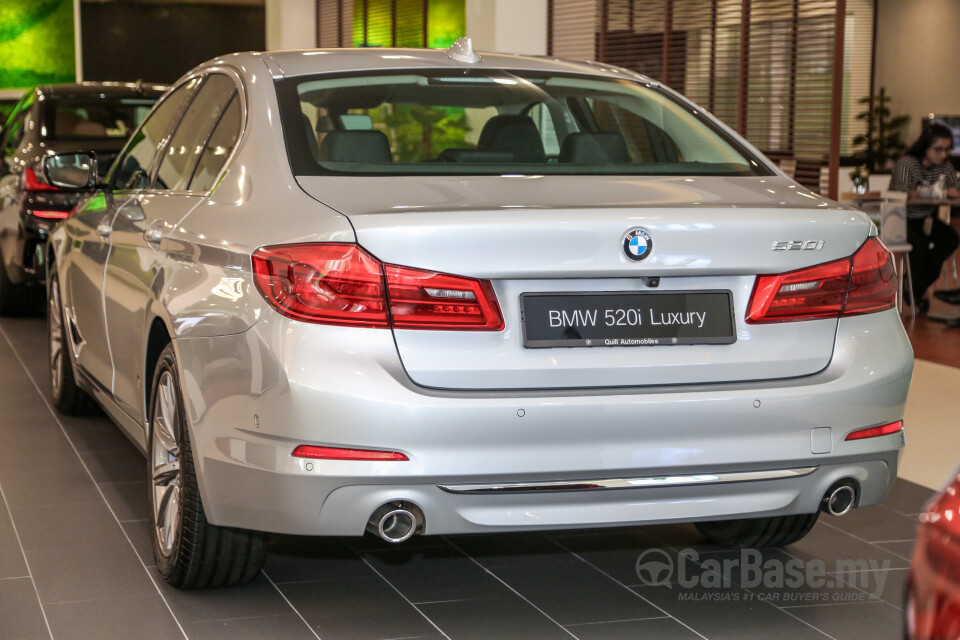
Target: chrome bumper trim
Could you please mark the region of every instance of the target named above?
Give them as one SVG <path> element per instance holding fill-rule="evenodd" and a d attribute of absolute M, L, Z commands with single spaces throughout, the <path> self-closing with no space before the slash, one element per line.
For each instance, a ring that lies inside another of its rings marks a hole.
<path fill-rule="evenodd" d="M 758 471 L 687 475 L 661 476 L 544 482 L 519 482 L 515 483 L 436 485 L 442 490 L 451 493 L 462 494 L 531 493 L 629 489 L 634 488 L 645 488 L 719 484 L 737 482 L 744 482 L 790 478 L 806 476 L 817 470 L 818 466 Z"/>

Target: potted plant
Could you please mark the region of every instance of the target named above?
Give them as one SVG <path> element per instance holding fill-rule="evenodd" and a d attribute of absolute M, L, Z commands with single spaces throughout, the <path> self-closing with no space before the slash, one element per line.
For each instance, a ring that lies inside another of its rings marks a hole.
<path fill-rule="evenodd" d="M 909 121 L 909 116 L 905 115 L 892 116 L 890 105 L 891 97 L 885 93 L 885 89 L 881 87 L 878 95 L 871 94 L 859 100 L 860 104 L 866 105 L 866 109 L 855 117 L 866 122 L 866 133 L 854 136 L 853 145 L 860 148 L 857 152 L 858 157 L 869 172 L 883 171 L 905 151 L 906 145 L 903 136 L 905 128 Z"/>

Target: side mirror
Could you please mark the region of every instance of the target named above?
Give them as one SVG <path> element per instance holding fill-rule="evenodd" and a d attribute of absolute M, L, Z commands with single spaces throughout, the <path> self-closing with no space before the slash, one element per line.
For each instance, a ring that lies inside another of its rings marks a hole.
<path fill-rule="evenodd" d="M 95 154 L 91 152 L 78 152 L 74 153 L 65 153 L 42 157 L 41 172 L 46 181 L 54 187 L 78 190 L 91 190 L 97 186 L 97 163 Z"/>

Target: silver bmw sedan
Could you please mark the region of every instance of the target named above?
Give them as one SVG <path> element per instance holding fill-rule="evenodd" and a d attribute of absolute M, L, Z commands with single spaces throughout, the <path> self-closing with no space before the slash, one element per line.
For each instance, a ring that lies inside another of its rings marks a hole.
<path fill-rule="evenodd" d="M 153 514 L 153 547 L 163 579 L 181 589 L 241 584 L 255 577 L 264 560 L 267 533 L 358 536 L 367 531 L 395 543 L 420 535 L 602 527 L 690 521 L 713 542 L 755 546 L 785 545 L 803 538 L 823 510 L 835 515 L 882 501 L 896 475 L 913 356 L 896 308 L 897 280 L 891 256 L 867 217 L 795 184 L 734 132 L 674 91 L 633 72 L 604 65 L 475 52 L 462 40 L 449 50 L 328 50 L 228 55 L 195 68 L 167 91 L 98 184 L 93 153 L 47 156 L 38 172 L 49 184 L 86 192 L 86 199 L 52 232 L 47 253 L 50 350 L 54 403 L 64 413 L 79 413 L 98 403 L 146 454 Z"/>

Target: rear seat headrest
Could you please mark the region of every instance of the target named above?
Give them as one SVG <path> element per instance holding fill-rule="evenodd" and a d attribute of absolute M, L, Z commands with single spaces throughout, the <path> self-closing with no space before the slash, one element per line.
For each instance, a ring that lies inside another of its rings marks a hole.
<path fill-rule="evenodd" d="M 629 162 L 629 156 L 623 136 L 617 133 L 592 133 L 578 132 L 567 135 L 562 144 L 559 157 L 560 162 L 583 164 L 616 164 Z"/>
<path fill-rule="evenodd" d="M 383 132 L 376 130 L 334 130 L 325 135 L 320 145 L 318 156 L 319 161 L 334 162 L 384 163 L 393 162 L 388 138 Z"/>

